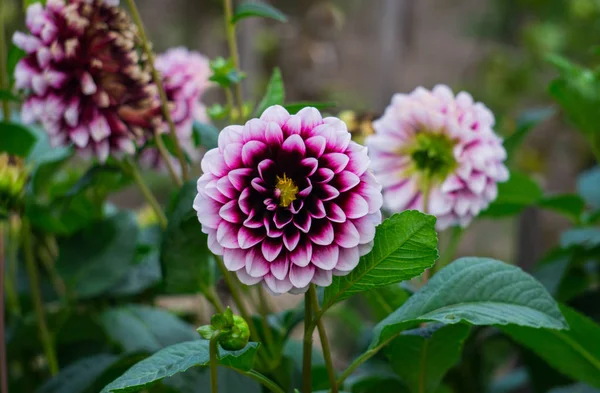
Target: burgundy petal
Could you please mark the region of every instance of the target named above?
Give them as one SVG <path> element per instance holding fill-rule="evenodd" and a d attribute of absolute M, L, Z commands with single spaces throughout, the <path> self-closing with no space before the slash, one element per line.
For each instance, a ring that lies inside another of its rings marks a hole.
<path fill-rule="evenodd" d="M 282 130 L 285 131 L 285 135 L 300 134 L 301 130 L 301 119 L 297 116 L 291 116 L 282 127 Z"/>
<path fill-rule="evenodd" d="M 290 263 L 286 253 L 281 253 L 277 259 L 270 263 L 270 271 L 273 276 L 279 280 L 283 280 L 288 275 Z"/>
<path fill-rule="evenodd" d="M 261 214 L 256 214 L 255 209 L 252 209 L 250 213 L 247 218 L 243 221 L 243 225 L 246 227 L 251 228 L 259 228 L 263 226 L 263 215 Z"/>
<path fill-rule="evenodd" d="M 268 190 L 265 183 L 262 179 L 257 177 L 257 178 L 252 179 L 251 184 L 252 188 L 253 188 L 257 191 L 262 194 L 264 194 L 268 192 Z"/>
<path fill-rule="evenodd" d="M 242 226 L 239 230 L 236 239 L 242 249 L 248 249 L 252 247 L 262 241 L 265 237 L 265 233 L 259 229 L 253 229 Z"/>
<path fill-rule="evenodd" d="M 242 151 L 242 159 L 244 164 L 249 167 L 255 167 L 259 162 L 265 158 L 265 155 L 268 149 L 267 145 L 265 143 L 255 140 L 251 140 L 244 144 Z"/>
<path fill-rule="evenodd" d="M 260 252 L 253 248 L 247 255 L 246 262 L 246 272 L 252 277 L 262 277 L 268 273 L 270 269 L 269 263 L 263 256 Z"/>
<path fill-rule="evenodd" d="M 361 196 L 355 193 L 351 193 L 341 202 L 340 206 L 345 212 L 347 217 L 353 219 L 362 217 L 369 213 L 369 207 L 367 201 Z"/>
<path fill-rule="evenodd" d="M 298 214 L 303 209 L 304 205 L 304 201 L 300 199 L 296 199 L 296 200 L 292 202 L 292 203 L 289 207 L 290 211 L 294 214 Z"/>
<path fill-rule="evenodd" d="M 217 188 L 222 194 L 231 199 L 232 199 L 236 198 L 238 193 L 237 191 L 227 176 L 220 178 L 217 182 Z"/>
<path fill-rule="evenodd" d="M 235 168 L 239 167 L 242 163 L 242 143 L 232 143 L 225 146 L 223 150 L 223 155 L 225 162 L 229 168 Z"/>
<path fill-rule="evenodd" d="M 278 238 L 282 236 L 284 230 L 276 227 L 271 216 L 265 216 L 263 220 L 263 222 L 267 232 L 267 236 L 271 237 L 272 238 Z"/>
<path fill-rule="evenodd" d="M 240 226 L 230 223 L 226 221 L 221 221 L 218 226 L 216 236 L 217 236 L 217 240 L 221 246 L 228 248 L 239 248 L 238 239 L 237 233 L 238 233 Z"/>
<path fill-rule="evenodd" d="M 251 210 L 252 206 L 250 201 L 251 189 L 247 186 L 241 193 L 238 199 L 238 203 L 241 211 L 245 213 L 245 214 L 249 214 Z"/>
<path fill-rule="evenodd" d="M 326 217 L 333 222 L 340 223 L 346 222 L 346 216 L 343 210 L 336 204 L 332 202 L 331 202 L 325 205 L 327 214 Z"/>
<path fill-rule="evenodd" d="M 312 179 L 315 183 L 326 183 L 330 181 L 334 178 L 335 174 L 332 169 L 326 168 L 319 168 L 316 172 Z"/>
<path fill-rule="evenodd" d="M 331 169 L 335 174 L 339 173 L 346 168 L 350 160 L 347 154 L 340 153 L 327 153 L 320 158 L 321 166 L 327 167 Z"/>
<path fill-rule="evenodd" d="M 239 249 L 233 249 L 223 248 L 223 261 L 228 271 L 236 271 L 244 267 L 246 262 L 246 251 Z"/>
<path fill-rule="evenodd" d="M 300 240 L 301 234 L 295 227 L 289 227 L 285 231 L 283 235 L 283 242 L 285 246 L 289 251 L 293 251 L 296 247 L 298 244 Z"/>
<path fill-rule="evenodd" d="M 241 191 L 248 185 L 248 181 L 250 176 L 254 173 L 254 170 L 249 168 L 239 168 L 230 171 L 227 176 L 232 184 L 236 190 Z"/>
<path fill-rule="evenodd" d="M 258 171 L 261 179 L 267 184 L 275 183 L 276 174 L 277 166 L 273 160 L 269 159 L 265 159 L 258 164 Z"/>
<path fill-rule="evenodd" d="M 311 241 L 316 244 L 326 246 L 332 244 L 334 240 L 334 230 L 332 225 L 329 220 L 320 220 L 313 224 L 311 230 L 308 234 Z"/>
<path fill-rule="evenodd" d="M 237 224 L 241 224 L 243 220 L 243 216 L 241 211 L 236 200 L 232 200 L 222 206 L 219 212 L 220 217 L 227 221 L 231 223 Z"/>
<path fill-rule="evenodd" d="M 280 154 L 280 158 L 285 159 L 290 159 L 290 157 L 299 159 L 305 155 L 306 151 L 306 147 L 303 140 L 301 136 L 296 134 L 293 134 L 286 139 L 283 143 L 281 147 Z"/>
<path fill-rule="evenodd" d="M 337 175 L 334 181 L 337 189 L 341 192 L 345 192 L 357 186 L 360 182 L 360 178 L 355 174 L 349 171 L 343 171 Z M 378 193 L 381 194 L 381 192 Z"/>
<path fill-rule="evenodd" d="M 308 156 L 317 158 L 321 157 L 325 150 L 326 146 L 326 139 L 322 136 L 319 135 L 308 138 L 305 142 L 306 147 Z"/>
<path fill-rule="evenodd" d="M 275 260 L 279 255 L 283 247 L 283 243 L 277 239 L 267 238 L 263 240 L 261 247 L 262 254 L 266 260 L 270 262 Z"/>
<path fill-rule="evenodd" d="M 274 218 L 274 222 L 277 228 L 282 228 L 286 225 L 291 222 L 293 217 L 292 213 L 288 210 L 280 209 L 278 209 L 275 214 Z"/>
<path fill-rule="evenodd" d="M 305 233 L 308 233 L 310 229 L 312 220 L 311 216 L 306 211 L 302 211 L 295 215 L 293 219 L 294 221 L 294 225 L 300 230 Z"/>
<path fill-rule="evenodd" d="M 326 217 L 326 213 L 323 201 L 319 199 L 315 198 L 309 198 L 305 204 L 306 205 L 309 212 L 312 217 L 318 219 Z"/>
<path fill-rule="evenodd" d="M 323 201 L 328 201 L 332 200 L 336 198 L 340 195 L 340 192 L 334 187 L 328 184 L 322 184 L 318 185 L 315 191 L 318 198 Z"/>
<path fill-rule="evenodd" d="M 300 164 L 303 170 L 301 174 L 303 176 L 311 176 L 317 171 L 319 162 L 316 158 L 312 157 L 308 157 L 301 160 Z"/>
<path fill-rule="evenodd" d="M 299 243 L 295 250 L 289 253 L 290 259 L 293 264 L 299 266 L 307 266 L 310 262 L 312 258 L 312 252 L 313 248 L 310 242 L 305 241 Z"/>
<path fill-rule="evenodd" d="M 290 280 L 287 276 L 281 280 L 277 279 L 273 274 L 267 274 L 264 278 L 264 282 L 267 286 L 267 290 L 271 291 L 275 296 L 280 294 L 289 292 L 293 287 L 293 285 Z"/>

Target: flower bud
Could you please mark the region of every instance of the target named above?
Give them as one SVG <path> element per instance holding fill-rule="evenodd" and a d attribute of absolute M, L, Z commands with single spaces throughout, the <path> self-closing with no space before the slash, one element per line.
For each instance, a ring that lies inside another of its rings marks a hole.
<path fill-rule="evenodd" d="M 12 157 L 5 153 L 1 153 L 0 156 L 0 206 L 8 209 L 14 207 L 19 201 L 25 186 L 27 178 L 27 173 L 24 167 L 24 163 L 20 158 Z"/>
<path fill-rule="evenodd" d="M 214 314 L 211 319 L 211 325 L 205 325 L 196 330 L 204 339 L 210 340 L 218 336 L 218 341 L 222 348 L 228 350 L 241 350 L 248 344 L 250 336 L 249 326 L 243 318 L 237 315 L 233 315 L 232 310 L 228 307 L 223 314 Z"/>

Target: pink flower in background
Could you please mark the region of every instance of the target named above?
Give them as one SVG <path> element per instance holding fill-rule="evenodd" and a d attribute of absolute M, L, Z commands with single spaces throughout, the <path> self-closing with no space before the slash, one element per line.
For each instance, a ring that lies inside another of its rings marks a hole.
<path fill-rule="evenodd" d="M 345 275 L 355 268 L 361 256 L 371 249 L 376 227 L 381 221 L 382 189 L 371 173 L 367 171 L 369 159 L 365 148 L 351 140 L 345 124 L 337 118 L 323 118 L 316 108 L 305 108 L 295 115 L 291 115 L 282 107 L 274 106 L 267 109 L 259 119 L 252 119 L 243 126 L 229 126 L 220 132 L 218 147 L 207 152 L 202 161 L 203 174 L 198 181 L 198 194 L 193 204 L 204 232 L 208 234 L 209 248 L 216 254 L 221 255 L 228 270 L 235 271 L 242 282 L 249 285 L 262 283 L 273 293 L 304 292 L 311 282 L 321 286 L 331 285 L 333 275 Z"/>
<path fill-rule="evenodd" d="M 26 55 L 17 65 L 15 71 L 15 83 L 17 88 L 26 90 L 27 98 L 22 110 L 22 117 L 25 122 L 40 121 L 49 134 L 51 143 L 55 145 L 64 145 L 72 143 L 81 151 L 96 155 L 100 161 L 105 161 L 109 154 L 135 154 L 136 143 L 143 143 L 152 133 L 152 128 L 160 124 L 159 102 L 156 98 L 156 88 L 151 82 L 150 74 L 139 60 L 136 50 L 136 30 L 123 10 L 117 7 L 118 0 L 48 0 L 46 6 L 36 2 L 27 8 L 26 24 L 31 34 L 17 32 L 13 37 L 14 44 L 24 50 Z"/>
<path fill-rule="evenodd" d="M 469 93 L 461 92 L 455 96 L 447 86 L 439 85 L 430 91 L 420 87 L 409 94 L 396 94 L 382 117 L 373 123 L 375 134 L 366 139 L 375 176 L 383 186 L 384 206 L 394 212 L 410 209 L 424 210 L 423 191 L 429 187 L 430 193 L 427 212 L 438 217 L 437 228 L 442 229 L 457 225 L 466 226 L 497 197 L 497 183 L 506 181 L 510 175 L 503 162 L 507 156 L 501 140 L 494 132 L 494 116 L 484 104 L 474 101 Z"/>
<path fill-rule="evenodd" d="M 211 72 L 208 59 L 204 56 L 197 52 L 191 51 L 182 47 L 170 49 L 157 57 L 155 65 L 161 75 L 167 98 L 171 105 L 170 110 L 171 116 L 176 128 L 177 136 L 181 147 L 191 160 L 199 160 L 200 153 L 193 143 L 193 121 L 209 122 L 205 107 L 201 101 L 202 95 L 210 85 L 209 79 Z M 139 159 L 148 167 L 164 169 L 163 159 L 156 148 L 146 148 Z M 161 125 L 161 132 L 168 133 L 170 128 L 165 120 Z M 173 158 L 173 166 L 179 168 L 179 162 Z"/>

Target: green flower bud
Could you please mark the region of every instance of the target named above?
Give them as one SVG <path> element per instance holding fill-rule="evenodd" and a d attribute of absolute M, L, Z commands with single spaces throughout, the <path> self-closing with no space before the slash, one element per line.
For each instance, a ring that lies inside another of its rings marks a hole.
<path fill-rule="evenodd" d="M 27 173 L 22 160 L 16 157 L 12 157 L 5 153 L 1 153 L 0 156 L 0 206 L 11 208 L 18 204 L 24 190 L 27 179 Z"/>
<path fill-rule="evenodd" d="M 219 340 L 220 345 L 227 350 L 240 350 L 244 348 L 248 344 L 250 336 L 250 332 L 249 327 L 245 320 L 241 316 L 233 315 L 233 322 L 234 320 L 233 326 L 229 329 L 221 333 Z"/>

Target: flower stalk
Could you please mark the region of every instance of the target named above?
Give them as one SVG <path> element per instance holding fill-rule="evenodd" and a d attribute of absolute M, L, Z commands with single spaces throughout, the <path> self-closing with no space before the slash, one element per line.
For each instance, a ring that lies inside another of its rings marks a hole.
<path fill-rule="evenodd" d="M 7 63 L 6 59 L 7 55 L 6 40 L 5 40 L 4 11 L 5 5 L 4 0 L 0 0 L 0 89 L 6 90 L 9 87 L 7 71 L 6 65 Z M 2 100 L 2 105 L 3 121 L 10 121 L 10 111 L 9 102 L 6 100 Z"/>
<path fill-rule="evenodd" d="M 175 124 L 170 113 L 168 100 L 161 77 L 155 65 L 155 57 L 149 40 L 145 31 L 144 25 L 138 9 L 134 0 L 127 0 L 128 5 L 134 22 L 137 26 L 143 49 L 147 57 L 153 80 L 158 90 L 160 98 L 162 112 L 167 122 L 177 158 L 181 167 L 182 175 L 184 182 L 189 179 L 186 159 L 177 137 Z M 169 163 L 168 154 L 166 158 L 164 154 L 166 149 L 161 149 L 160 145 L 161 143 L 159 135 L 155 135 L 157 144 L 167 166 L 173 166 Z M 177 180 L 175 184 L 182 185 L 181 180 Z M 176 172 L 171 168 L 169 170 L 172 175 Z"/>
<path fill-rule="evenodd" d="M 1 377 L 0 386 L 3 393 L 8 393 L 8 370 L 6 350 L 6 341 L 4 338 L 6 334 L 5 323 L 5 307 L 4 288 L 5 278 L 4 274 L 5 270 L 5 233 L 4 229 L 5 229 L 4 223 L 0 222 L 0 334 L 2 338 L 0 341 L 0 379 Z"/>
<path fill-rule="evenodd" d="M 312 392 L 312 338 L 314 329 L 314 325 L 312 323 L 312 315 L 313 291 L 310 290 L 305 293 L 305 309 L 304 328 L 303 351 L 303 360 L 302 383 L 302 393 L 308 393 Z"/>
<path fill-rule="evenodd" d="M 217 364 L 218 344 L 220 333 L 218 329 L 213 335 L 211 339 L 210 338 L 209 351 L 210 360 L 209 363 L 210 371 L 210 375 L 211 393 L 218 393 L 218 375 Z"/>
<path fill-rule="evenodd" d="M 31 229 L 28 218 L 23 218 L 22 223 L 22 235 L 25 261 L 30 283 L 30 287 L 32 299 L 37 320 L 40 338 L 42 342 L 46 358 L 51 375 L 54 376 L 58 373 L 58 364 L 55 350 L 52 338 L 48 329 L 46 322 L 43 305 L 43 301 L 39 287 L 39 280 L 38 273 L 34 258 Z"/>
<path fill-rule="evenodd" d="M 224 13 L 226 33 L 230 54 L 232 60 L 236 71 L 240 71 L 239 52 L 236 37 L 235 23 L 232 23 L 233 9 L 232 0 L 224 0 Z M 235 94 L 238 105 L 239 115 L 241 118 L 243 115 L 243 105 L 244 107 L 242 88 L 241 83 L 235 83 Z"/>
<path fill-rule="evenodd" d="M 331 393 L 338 393 L 338 389 L 336 381 L 335 370 L 332 360 L 330 343 L 329 342 L 324 324 L 322 319 L 317 319 L 317 328 L 322 346 L 323 354 L 327 371 L 331 389 Z M 313 311 L 316 315 L 320 312 L 320 308 L 318 302 L 317 294 L 315 285 L 313 284 L 309 287 L 309 292 L 311 292 L 311 298 Z"/>

